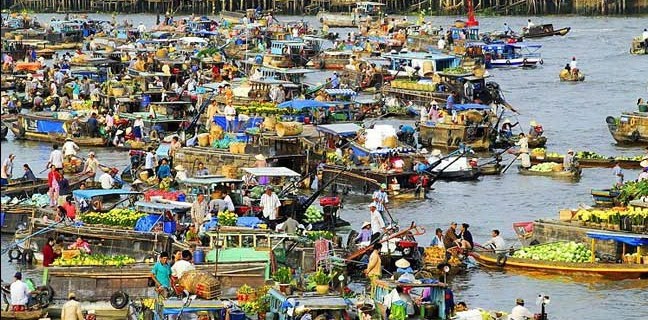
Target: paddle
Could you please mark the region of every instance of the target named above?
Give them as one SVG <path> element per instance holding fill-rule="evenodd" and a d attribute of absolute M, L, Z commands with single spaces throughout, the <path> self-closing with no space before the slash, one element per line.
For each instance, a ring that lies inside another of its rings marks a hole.
<path fill-rule="evenodd" d="M 517 156 L 515 156 L 512 160 L 504 169 L 501 173 L 504 174 L 515 161 L 516 159 L 517 161 Z"/>

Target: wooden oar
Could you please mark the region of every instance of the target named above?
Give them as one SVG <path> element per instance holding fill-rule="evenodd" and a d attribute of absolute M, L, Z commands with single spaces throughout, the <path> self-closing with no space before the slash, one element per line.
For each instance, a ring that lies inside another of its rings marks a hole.
<path fill-rule="evenodd" d="M 502 174 L 506 172 L 509 168 L 517 159 L 517 154 L 513 159 L 504 169 L 501 173 L 502 173 Z"/>

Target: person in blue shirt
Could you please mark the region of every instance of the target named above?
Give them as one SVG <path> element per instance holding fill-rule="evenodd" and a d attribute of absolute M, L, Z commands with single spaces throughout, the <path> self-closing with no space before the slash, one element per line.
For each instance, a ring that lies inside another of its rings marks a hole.
<path fill-rule="evenodd" d="M 446 104 L 446 110 L 450 113 L 453 109 L 456 102 L 457 96 L 457 92 L 452 90 L 451 95 L 448 96 Z"/>
<path fill-rule="evenodd" d="M 160 255 L 159 260 L 156 262 L 151 271 L 151 278 L 155 283 L 158 290 L 164 290 L 162 289 L 171 290 L 171 267 L 169 263 L 169 256 L 167 252 L 162 252 Z"/>
<path fill-rule="evenodd" d="M 331 78 L 331 86 L 334 90 L 335 89 L 339 88 L 340 84 L 340 81 L 337 72 L 334 72 L 332 77 Z"/>
<path fill-rule="evenodd" d="M 167 161 L 167 159 L 163 159 L 161 164 L 158 168 L 157 175 L 159 180 L 160 179 L 161 180 L 167 177 L 170 177 L 171 175 L 171 171 Z"/>
<path fill-rule="evenodd" d="M 23 180 L 28 181 L 35 181 L 36 179 L 36 178 L 32 170 L 28 164 L 24 164 L 23 166 L 24 170 Z"/>

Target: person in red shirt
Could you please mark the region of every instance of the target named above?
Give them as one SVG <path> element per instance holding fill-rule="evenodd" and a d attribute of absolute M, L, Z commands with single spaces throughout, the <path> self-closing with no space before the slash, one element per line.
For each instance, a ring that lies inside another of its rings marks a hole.
<path fill-rule="evenodd" d="M 54 165 L 51 165 L 51 169 L 48 175 L 48 188 L 49 186 L 48 195 L 50 198 L 50 207 L 56 207 L 58 201 L 59 193 L 60 188 L 59 183 L 63 177 L 59 171 L 58 171 Z"/>
<path fill-rule="evenodd" d="M 75 220 L 76 214 L 76 208 L 72 202 L 73 201 L 73 197 L 72 196 L 68 196 L 67 195 L 65 204 L 62 205 L 65 210 L 67 218 L 71 220 Z"/>
<path fill-rule="evenodd" d="M 47 240 L 47 242 L 43 248 L 42 252 L 43 254 L 43 266 L 46 267 L 50 266 L 55 260 L 59 256 L 55 251 L 53 247 L 54 243 L 54 239 L 50 236 Z"/>

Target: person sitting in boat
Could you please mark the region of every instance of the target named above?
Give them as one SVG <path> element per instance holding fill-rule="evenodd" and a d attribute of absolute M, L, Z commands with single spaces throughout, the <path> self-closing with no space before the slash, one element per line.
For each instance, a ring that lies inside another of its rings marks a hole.
<path fill-rule="evenodd" d="M 509 320 L 521 320 L 534 319 L 534 314 L 527 309 L 527 308 L 523 306 L 525 305 L 525 301 L 521 298 L 517 298 L 516 301 L 516 305 L 512 310 L 509 316 Z"/>
<path fill-rule="evenodd" d="M 644 159 L 640 164 L 642 168 L 642 170 L 638 177 L 638 181 L 641 181 L 648 180 L 648 159 Z"/>
<path fill-rule="evenodd" d="M 36 178 L 32 170 L 28 164 L 24 164 L 23 166 L 24 172 L 22 179 L 24 181 L 36 181 Z"/>
<path fill-rule="evenodd" d="M 577 65 L 577 63 L 575 55 L 569 63 L 570 71 L 572 75 L 578 75 L 579 68 L 578 70 Z"/>
<path fill-rule="evenodd" d="M 543 132 L 544 132 L 543 129 L 542 125 L 538 123 L 534 120 L 533 119 L 530 123 L 529 136 L 532 138 L 536 138 L 542 136 Z"/>
<path fill-rule="evenodd" d="M 574 150 L 570 149 L 569 149 L 564 157 L 563 162 L 563 170 L 566 171 L 573 171 L 575 166 Z"/>
<path fill-rule="evenodd" d="M 26 283 L 22 281 L 22 273 L 17 271 L 14 275 L 14 282 L 10 286 L 10 293 L 11 311 L 17 312 L 26 311 L 28 306 L 32 300 L 31 293 Z"/>
<path fill-rule="evenodd" d="M 514 32 L 506 22 L 505 21 L 503 28 L 504 35 L 510 35 L 508 34 L 513 35 L 514 33 Z"/>
<path fill-rule="evenodd" d="M 101 176 L 100 175 L 99 181 L 101 185 L 101 188 L 106 190 L 108 189 L 112 189 L 116 186 L 116 182 L 114 178 L 118 171 L 118 169 L 114 168 L 110 169 L 105 167 L 104 172 Z"/>
<path fill-rule="evenodd" d="M 68 249 L 73 250 L 79 250 L 83 253 L 87 254 L 91 254 L 91 251 L 90 246 L 88 242 L 82 239 L 82 237 L 77 237 L 76 241 L 70 245 L 69 244 Z"/>
<path fill-rule="evenodd" d="M 372 233 L 371 228 L 371 222 L 367 221 L 366 221 L 361 225 L 361 230 L 358 235 L 354 240 L 354 242 L 360 244 L 361 246 L 365 246 L 369 244 L 371 240 Z"/>
<path fill-rule="evenodd" d="M 532 19 L 528 19 L 527 24 L 527 28 L 526 26 L 527 30 L 528 30 L 535 26 L 535 24 L 530 20 Z"/>
<path fill-rule="evenodd" d="M 172 266 L 171 269 L 172 280 L 172 284 L 182 277 L 186 272 L 195 270 L 195 266 L 191 263 L 192 255 L 191 251 L 187 250 L 183 250 L 181 254 L 181 260 L 177 260 Z"/>
<path fill-rule="evenodd" d="M 470 225 L 466 223 L 462 223 L 462 224 L 458 238 L 455 242 L 457 246 L 465 250 L 470 250 L 474 247 L 473 238 L 471 233 L 468 229 Z"/>
<path fill-rule="evenodd" d="M 500 131 L 500 135 L 504 136 L 506 139 L 510 139 L 513 135 L 513 133 L 512 128 L 518 126 L 519 122 L 512 124 L 510 119 L 506 118 L 508 119 L 505 119 L 501 127 Z"/>
<path fill-rule="evenodd" d="M 430 106 L 428 117 L 429 121 L 435 123 L 439 120 L 440 116 L 440 112 L 438 104 L 435 99 L 430 104 L 431 108 Z"/>

